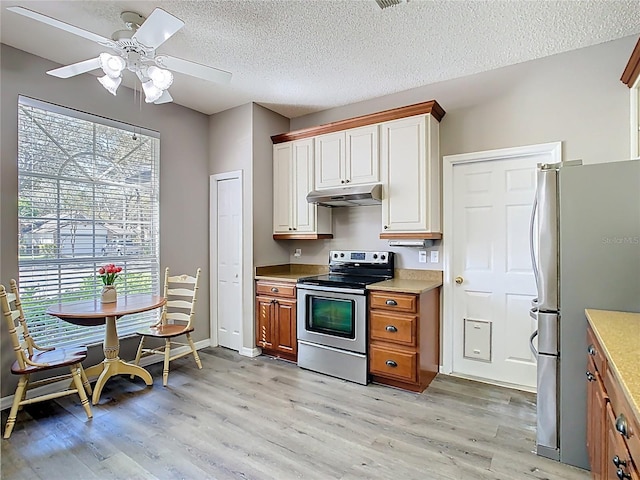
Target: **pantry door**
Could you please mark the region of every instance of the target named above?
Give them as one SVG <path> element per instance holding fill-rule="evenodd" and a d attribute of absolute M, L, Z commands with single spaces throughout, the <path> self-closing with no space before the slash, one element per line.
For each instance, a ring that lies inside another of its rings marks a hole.
<path fill-rule="evenodd" d="M 549 144 L 444 157 L 445 175 L 445 225 L 444 238 L 447 243 L 445 275 L 445 311 L 444 342 L 445 356 L 448 348 L 451 373 L 529 390 L 535 390 L 537 365 L 529 345 L 529 338 L 537 327 L 529 312 L 531 301 L 537 295 L 529 246 L 530 218 L 536 187 L 536 171 L 538 163 L 552 163 L 559 160 L 560 143 Z"/>

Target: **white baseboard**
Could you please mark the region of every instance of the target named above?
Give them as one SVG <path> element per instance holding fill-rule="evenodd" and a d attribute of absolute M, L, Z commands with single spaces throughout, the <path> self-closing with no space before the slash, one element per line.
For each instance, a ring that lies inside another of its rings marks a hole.
<path fill-rule="evenodd" d="M 253 358 L 258 356 L 262 354 L 262 349 L 258 347 L 252 348 L 250 348 L 242 347 L 240 351 L 240 355 Z"/>
<path fill-rule="evenodd" d="M 39 387 L 29 391 L 32 395 L 29 396 L 37 396 L 44 395 L 58 391 L 64 388 L 68 384 L 70 380 L 62 380 L 64 381 L 57 382 Z M 161 363 L 165 359 L 160 355 L 151 355 L 141 359 L 140 366 L 145 367 L 157 363 Z M 0 410 L 4 410 L 10 408 L 14 399 L 14 394 L 0 399 Z M 210 346 L 210 340 L 208 339 L 195 342 L 196 351 Z M 188 346 L 182 346 L 171 350 L 172 354 L 180 354 L 190 350 Z"/>

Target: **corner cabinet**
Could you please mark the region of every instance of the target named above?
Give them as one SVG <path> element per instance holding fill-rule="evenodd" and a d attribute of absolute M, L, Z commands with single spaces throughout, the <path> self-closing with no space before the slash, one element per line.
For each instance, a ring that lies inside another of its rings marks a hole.
<path fill-rule="evenodd" d="M 262 348 L 264 353 L 297 362 L 296 296 L 296 288 L 294 283 L 258 280 L 256 284 L 256 345 Z"/>
<path fill-rule="evenodd" d="M 379 182 L 379 177 L 378 124 L 326 134 L 315 137 L 315 189 L 320 190 L 324 188 L 330 188 L 343 186 L 375 183 Z"/>
<path fill-rule="evenodd" d="M 381 125 L 381 178 L 383 185 L 382 214 L 383 230 L 379 238 L 441 238 L 440 173 L 439 140 L 439 122 L 431 114 L 427 114 L 386 122 Z"/>
<path fill-rule="evenodd" d="M 309 204 L 306 199 L 307 194 L 313 189 L 314 181 L 314 139 L 310 138 L 302 140 L 277 144 L 273 145 L 273 235 L 274 239 L 305 239 L 332 238 L 331 231 L 332 226 L 330 209 L 313 204 Z"/>
<path fill-rule="evenodd" d="M 369 346 L 369 371 L 372 381 L 416 392 L 422 392 L 438 373 L 440 356 L 439 347 L 439 325 L 440 321 L 439 306 L 439 287 L 419 294 L 384 291 L 371 291 L 369 297 L 369 319 L 370 323 Z"/>

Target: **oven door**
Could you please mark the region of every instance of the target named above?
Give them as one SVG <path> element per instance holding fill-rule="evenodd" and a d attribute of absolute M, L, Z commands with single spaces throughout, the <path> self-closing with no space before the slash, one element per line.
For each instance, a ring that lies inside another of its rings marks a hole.
<path fill-rule="evenodd" d="M 297 336 L 299 340 L 359 353 L 366 354 L 366 294 L 365 290 L 298 284 L 297 289 Z"/>

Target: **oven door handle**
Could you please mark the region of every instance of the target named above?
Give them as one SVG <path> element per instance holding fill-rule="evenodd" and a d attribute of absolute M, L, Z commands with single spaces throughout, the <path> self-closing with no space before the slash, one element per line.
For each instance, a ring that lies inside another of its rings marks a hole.
<path fill-rule="evenodd" d="M 297 286 L 298 292 L 308 291 L 319 292 L 328 292 L 350 294 L 364 295 L 367 291 L 365 289 L 343 288 L 337 287 L 323 286 L 315 284 L 311 284 L 307 283 L 302 284 L 298 283 Z"/>

